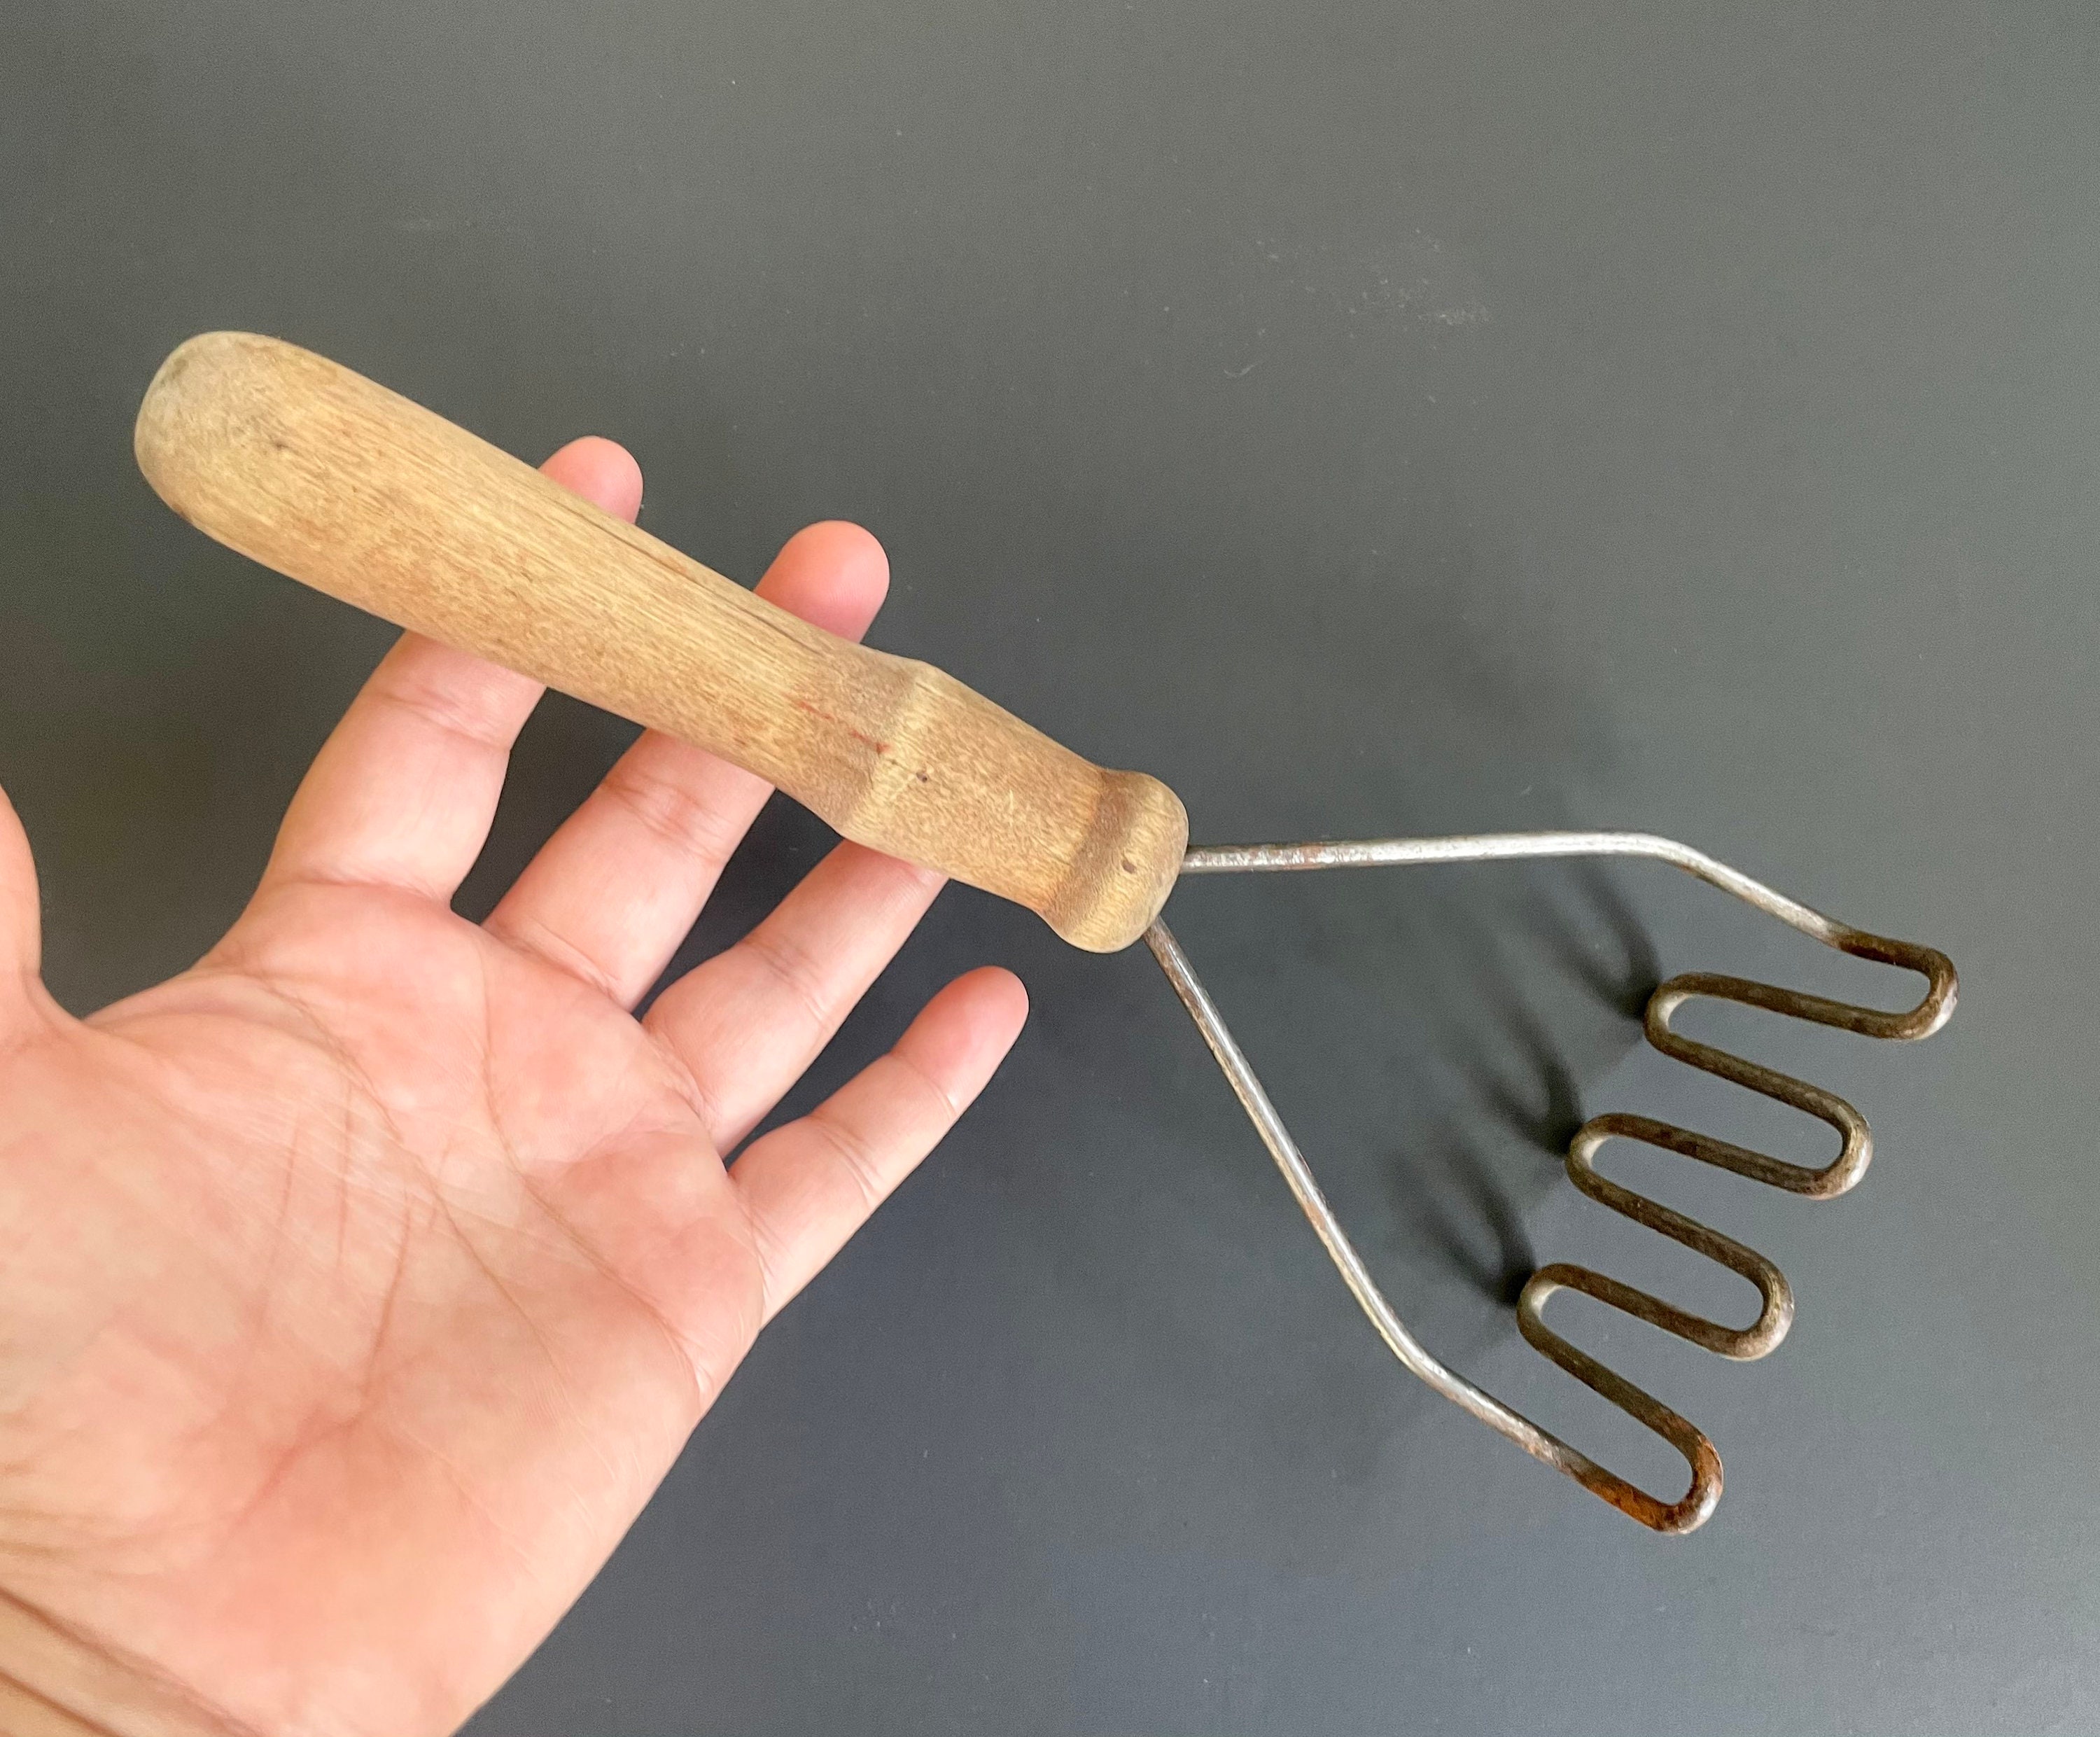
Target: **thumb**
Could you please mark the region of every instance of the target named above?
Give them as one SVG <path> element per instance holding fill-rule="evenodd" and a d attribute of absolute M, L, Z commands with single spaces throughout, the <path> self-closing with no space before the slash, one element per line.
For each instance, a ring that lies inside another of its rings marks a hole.
<path fill-rule="evenodd" d="M 40 921 L 36 873 L 28 838 L 3 789 L 0 791 L 0 1018 L 8 1017 L 28 1000 L 40 968 Z"/>

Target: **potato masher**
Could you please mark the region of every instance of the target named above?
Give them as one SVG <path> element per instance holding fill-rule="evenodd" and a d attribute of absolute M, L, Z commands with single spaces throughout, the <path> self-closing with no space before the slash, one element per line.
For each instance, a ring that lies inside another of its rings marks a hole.
<path fill-rule="evenodd" d="M 1860 1113 L 1829 1092 L 1678 1034 L 1670 1018 L 1687 1001 L 1715 997 L 1873 1036 L 1909 1040 L 1936 1032 L 1953 1010 L 1956 975 L 1944 954 L 1841 925 L 1687 846 L 1645 833 L 1564 832 L 1189 849 L 1183 804 L 1154 777 L 1098 768 L 933 667 L 847 642 L 791 616 L 432 413 L 322 357 L 271 338 L 213 332 L 181 345 L 157 371 L 139 413 L 135 449 L 147 478 L 179 515 L 223 542 L 289 577 L 404 626 L 519 670 L 550 687 L 704 747 L 771 782 L 849 838 L 1029 906 L 1075 947 L 1110 952 L 1142 938 L 1157 957 L 1355 1299 L 1402 1365 L 1474 1416 L 1654 1530 L 1682 1533 L 1702 1524 L 1719 1498 L 1721 1461 L 1703 1432 L 1549 1328 L 1542 1309 L 1555 1291 L 1573 1288 L 1731 1359 L 1761 1358 L 1785 1336 L 1794 1308 L 1786 1280 L 1762 1254 L 1600 1174 L 1595 1156 L 1612 1138 L 1639 1141 L 1812 1198 L 1845 1192 L 1868 1166 L 1872 1138 Z M 1884 1012 L 1740 979 L 1695 973 L 1664 982 L 1647 1005 L 1645 1035 L 1663 1054 L 1810 1114 L 1839 1133 L 1841 1152 L 1822 1168 L 1799 1165 L 1643 1116 L 1604 1114 L 1577 1132 L 1566 1162 L 1584 1194 L 1741 1275 L 1761 1293 L 1758 1319 L 1740 1330 L 1705 1319 L 1586 1267 L 1551 1263 L 1531 1275 L 1518 1302 L 1520 1328 L 1530 1344 L 1673 1446 L 1691 1470 L 1687 1492 L 1666 1502 L 1610 1472 L 1441 1364 L 1414 1337 L 1377 1287 L 1224 1020 L 1158 914 L 1180 874 L 1595 855 L 1643 856 L 1677 866 L 1838 950 L 1920 974 L 1927 988 L 1908 1011 Z"/>

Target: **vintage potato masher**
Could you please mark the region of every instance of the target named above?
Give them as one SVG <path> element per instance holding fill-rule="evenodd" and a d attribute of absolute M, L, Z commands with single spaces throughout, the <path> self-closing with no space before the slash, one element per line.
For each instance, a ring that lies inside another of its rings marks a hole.
<path fill-rule="evenodd" d="M 1763 1255 L 1602 1175 L 1595 1157 L 1614 1138 L 1645 1143 L 1811 1198 L 1844 1193 L 1868 1169 L 1872 1138 L 1860 1113 L 1831 1093 L 1679 1034 L 1670 1016 L 1695 998 L 1726 1000 L 1873 1037 L 1913 1040 L 1937 1031 L 1955 1006 L 1956 973 L 1943 953 L 1842 925 L 1683 844 L 1640 833 L 1564 832 L 1189 849 L 1183 804 L 1155 778 L 1095 767 L 937 669 L 845 641 L 787 613 L 423 408 L 320 356 L 267 337 L 215 332 L 187 341 L 159 369 L 138 416 L 135 447 L 145 475 L 178 514 L 225 544 L 291 577 L 398 624 L 522 671 L 560 691 L 700 745 L 769 780 L 849 838 L 1029 906 L 1075 947 L 1110 952 L 1142 938 L 1161 963 L 1343 1279 L 1399 1362 L 1441 1394 L 1648 1527 L 1681 1533 L 1703 1523 L 1721 1493 L 1721 1461 L 1703 1432 L 1547 1327 L 1542 1310 L 1555 1291 L 1572 1288 L 1731 1359 L 1762 1358 L 1786 1335 L 1795 1306 L 1785 1279 Z M 1663 1054 L 1806 1112 L 1837 1131 L 1842 1150 L 1822 1167 L 1800 1165 L 1641 1116 L 1603 1114 L 1577 1131 L 1566 1159 L 1568 1177 L 1589 1197 L 1736 1271 L 1757 1288 L 1762 1306 L 1749 1327 L 1728 1328 L 1584 1266 L 1551 1263 L 1531 1275 L 1516 1306 L 1523 1336 L 1548 1358 L 1667 1441 L 1688 1463 L 1688 1489 L 1665 1501 L 1614 1474 L 1441 1364 L 1413 1337 L 1378 1288 L 1159 911 L 1180 875 L 1599 855 L 1647 857 L 1677 866 L 1839 951 L 1918 974 L 1927 987 L 1908 1011 L 1885 1012 L 1732 977 L 1692 973 L 1661 983 L 1646 1008 L 1646 1036 Z"/>

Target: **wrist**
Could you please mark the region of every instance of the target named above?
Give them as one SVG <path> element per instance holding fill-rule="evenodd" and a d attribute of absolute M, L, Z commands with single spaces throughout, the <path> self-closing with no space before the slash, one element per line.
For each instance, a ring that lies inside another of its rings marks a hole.
<path fill-rule="evenodd" d="M 0 1590 L 0 1729 L 12 1737 L 255 1737 L 251 1729 L 227 1719 L 147 1664 L 54 1619 L 10 1593 Z"/>

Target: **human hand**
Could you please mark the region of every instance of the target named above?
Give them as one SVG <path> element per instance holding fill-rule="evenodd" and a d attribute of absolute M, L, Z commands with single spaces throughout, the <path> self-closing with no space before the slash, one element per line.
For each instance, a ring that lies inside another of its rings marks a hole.
<path fill-rule="evenodd" d="M 1018 1034 L 1026 1001 L 1010 973 L 973 971 L 937 995 L 895 1046 L 818 1109 L 723 1161 L 809 1064 L 931 903 L 938 876 L 842 843 L 745 939 L 689 973 L 636 1020 L 630 1011 L 662 971 L 767 793 L 760 780 L 677 741 L 646 734 L 549 842 L 483 926 L 448 905 L 487 835 L 514 739 L 540 691 L 526 678 L 411 635 L 390 652 L 325 746 L 295 798 L 254 899 L 225 938 L 191 970 L 79 1022 L 53 1003 L 38 979 L 36 889 L 26 838 L 0 797 L 0 1707 L 11 1730 L 403 1736 L 449 1731 L 502 1682 L 575 1599 L 639 1510 L 755 1337 L 953 1124 Z M 887 590 L 886 560 L 866 532 L 827 523 L 791 540 L 760 587 L 774 602 L 837 633 L 862 633 Z M 586 439 L 554 455 L 545 471 L 607 510 L 634 516 L 642 478 L 620 447 Z"/>

